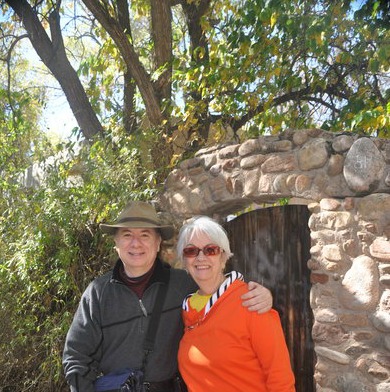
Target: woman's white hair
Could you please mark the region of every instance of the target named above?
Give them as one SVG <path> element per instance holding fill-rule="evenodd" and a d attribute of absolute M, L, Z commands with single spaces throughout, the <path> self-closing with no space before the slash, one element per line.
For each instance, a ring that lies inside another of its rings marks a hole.
<path fill-rule="evenodd" d="M 183 250 L 191 241 L 193 237 L 202 234 L 207 236 L 213 244 L 217 245 L 224 251 L 223 256 L 228 260 L 233 254 L 231 251 L 228 237 L 226 231 L 221 225 L 211 218 L 206 216 L 196 216 L 184 224 L 180 230 L 178 238 L 177 249 L 177 254 L 182 263 L 184 262 L 183 254 Z"/>

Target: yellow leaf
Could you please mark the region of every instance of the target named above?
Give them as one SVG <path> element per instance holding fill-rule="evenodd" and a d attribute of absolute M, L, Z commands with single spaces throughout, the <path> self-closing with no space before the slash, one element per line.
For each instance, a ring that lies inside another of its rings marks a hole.
<path fill-rule="evenodd" d="M 242 43 L 240 52 L 243 53 L 248 53 L 250 46 L 250 42 L 248 41 L 246 41 Z"/>
<path fill-rule="evenodd" d="M 270 22 L 271 26 L 271 27 L 275 27 L 274 26 L 276 23 L 277 19 L 277 15 L 276 13 L 272 13 Z"/>
<path fill-rule="evenodd" d="M 252 109 L 256 108 L 259 102 L 259 100 L 257 96 L 251 95 L 248 100 L 249 105 L 251 109 Z"/>
<path fill-rule="evenodd" d="M 322 44 L 324 36 L 324 32 L 319 33 L 321 34 L 316 34 L 315 39 L 317 44 L 320 45 Z"/>
<path fill-rule="evenodd" d="M 272 94 L 270 94 L 267 101 L 265 102 L 264 103 L 264 110 L 266 111 L 271 107 L 273 103 L 274 95 Z"/>
<path fill-rule="evenodd" d="M 377 122 L 380 127 L 385 127 L 387 124 L 388 120 L 389 120 L 387 116 L 383 115 L 381 115 L 377 118 Z"/>

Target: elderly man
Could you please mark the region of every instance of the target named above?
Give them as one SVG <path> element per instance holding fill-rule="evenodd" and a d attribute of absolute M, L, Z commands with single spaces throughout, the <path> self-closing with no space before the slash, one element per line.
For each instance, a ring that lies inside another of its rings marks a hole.
<path fill-rule="evenodd" d="M 153 206 L 147 203 L 134 201 L 129 203 L 113 224 L 101 224 L 102 231 L 113 236 L 119 258 L 113 270 L 91 282 L 83 294 L 66 339 L 63 357 L 65 375 L 72 392 L 95 392 L 95 380 L 100 376 L 119 371 L 127 368 L 141 369 L 144 357 L 143 343 L 160 285 L 167 285 L 167 290 L 155 339 L 154 349 L 148 356 L 145 371 L 145 389 L 149 391 L 162 392 L 174 392 L 173 380 L 177 372 L 177 355 L 179 342 L 183 334 L 183 326 L 181 316 L 181 304 L 186 295 L 196 290 L 197 286 L 185 271 L 172 268 L 158 258 L 161 242 L 172 237 L 174 231 L 172 226 L 162 224 Z M 256 283 L 249 282 L 248 291 L 243 297 L 243 306 L 248 306 L 250 310 L 261 312 L 269 310 L 272 304 L 272 297 L 268 290 Z"/>

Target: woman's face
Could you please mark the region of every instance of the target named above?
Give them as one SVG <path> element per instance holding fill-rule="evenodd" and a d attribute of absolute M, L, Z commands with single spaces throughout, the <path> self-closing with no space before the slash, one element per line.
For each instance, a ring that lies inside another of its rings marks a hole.
<path fill-rule="evenodd" d="M 221 283 L 221 279 L 224 279 L 223 271 L 225 267 L 226 261 L 225 253 L 216 244 L 212 242 L 208 236 L 202 233 L 200 233 L 193 236 L 185 246 L 184 249 L 193 248 L 201 249 L 197 256 L 186 256 L 183 250 L 183 254 L 186 269 L 199 286 L 202 291 L 209 291 L 212 289 L 215 291 Z M 206 248 L 206 254 L 214 251 L 215 255 L 209 254 L 210 255 L 205 255 L 203 250 Z M 195 249 L 195 253 L 199 250 Z M 208 288 L 208 290 L 203 289 Z"/>

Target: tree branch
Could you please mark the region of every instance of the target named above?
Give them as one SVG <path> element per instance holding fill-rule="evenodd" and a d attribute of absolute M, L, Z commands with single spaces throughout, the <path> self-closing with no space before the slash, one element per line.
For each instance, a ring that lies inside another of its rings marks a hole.
<path fill-rule="evenodd" d="M 315 97 L 309 94 L 321 93 L 325 94 L 330 92 L 333 87 L 329 87 L 325 89 L 318 88 L 314 89 L 309 87 L 300 90 L 289 92 L 273 99 L 271 106 L 273 107 L 278 106 L 287 102 L 292 101 L 304 100 L 305 101 L 313 101 L 321 104 L 325 106 L 334 111 L 337 109 L 334 106 L 319 98 Z M 232 119 L 228 122 L 232 129 L 236 132 L 244 125 L 254 117 L 264 111 L 264 104 L 260 103 L 256 108 L 247 111 L 247 113 L 238 119 Z M 333 96 L 336 96 L 335 91 L 332 90 Z"/>
<path fill-rule="evenodd" d="M 156 83 L 156 91 L 160 100 L 165 99 L 167 100 L 171 98 L 172 61 L 172 20 L 170 0 L 151 0 L 152 39 L 154 43 L 155 63 L 155 70 L 164 67 L 164 71 L 160 74 Z"/>
<path fill-rule="evenodd" d="M 30 5 L 26 0 L 5 0 L 20 18 L 27 32 L 32 45 L 39 56 L 52 73 L 62 87 L 73 113 L 84 135 L 88 140 L 99 134 L 103 134 L 103 128 L 98 119 L 92 107 L 76 72 L 71 65 L 66 55 L 59 24 L 59 16 L 54 14 L 50 19 L 50 27 L 54 35 L 53 39 L 56 45 L 51 41 L 34 11 Z"/>
<path fill-rule="evenodd" d="M 159 105 L 159 101 L 149 75 L 146 71 L 139 59 L 132 44 L 129 41 L 127 36 L 120 26 L 119 22 L 108 14 L 101 3 L 96 0 L 84 0 L 82 1 L 107 32 L 116 44 L 128 69 L 135 81 L 145 104 L 147 116 L 150 122 L 154 125 L 160 125 L 163 119 L 163 116 Z"/>
<path fill-rule="evenodd" d="M 210 6 L 210 0 L 202 0 L 189 2 L 186 0 L 181 0 L 180 3 L 185 14 L 190 40 L 190 44 L 191 60 L 200 65 L 209 63 L 209 49 L 206 35 L 201 26 L 201 19 L 207 12 Z M 209 113 L 208 101 L 203 100 L 204 105 L 202 105 L 203 108 L 201 112 L 197 114 L 199 128 L 192 131 L 194 132 L 198 132 L 202 139 L 208 140 L 209 128 L 211 121 Z M 195 102 L 199 102 L 203 99 L 198 89 L 190 92 L 189 94 Z"/>
<path fill-rule="evenodd" d="M 11 94 L 11 57 L 13 49 L 19 41 L 23 39 L 24 38 L 28 38 L 28 34 L 23 34 L 23 35 L 16 37 L 14 41 L 12 42 L 7 54 L 5 61 L 7 66 L 7 96 L 11 111 L 13 115 L 12 114 L 12 119 L 14 126 L 15 124 L 14 122 L 16 117 L 15 112 L 15 108 L 14 108 L 12 99 Z"/>
<path fill-rule="evenodd" d="M 136 129 L 137 122 L 135 112 L 135 99 L 136 85 L 130 71 L 126 69 L 123 76 L 124 78 L 123 105 L 123 121 L 124 127 L 127 133 L 130 134 Z M 131 43 L 132 41 L 132 34 L 130 22 L 130 18 L 128 2 L 127 0 L 117 0 L 116 7 L 117 9 L 118 21 L 123 30 L 128 37 Z"/>

